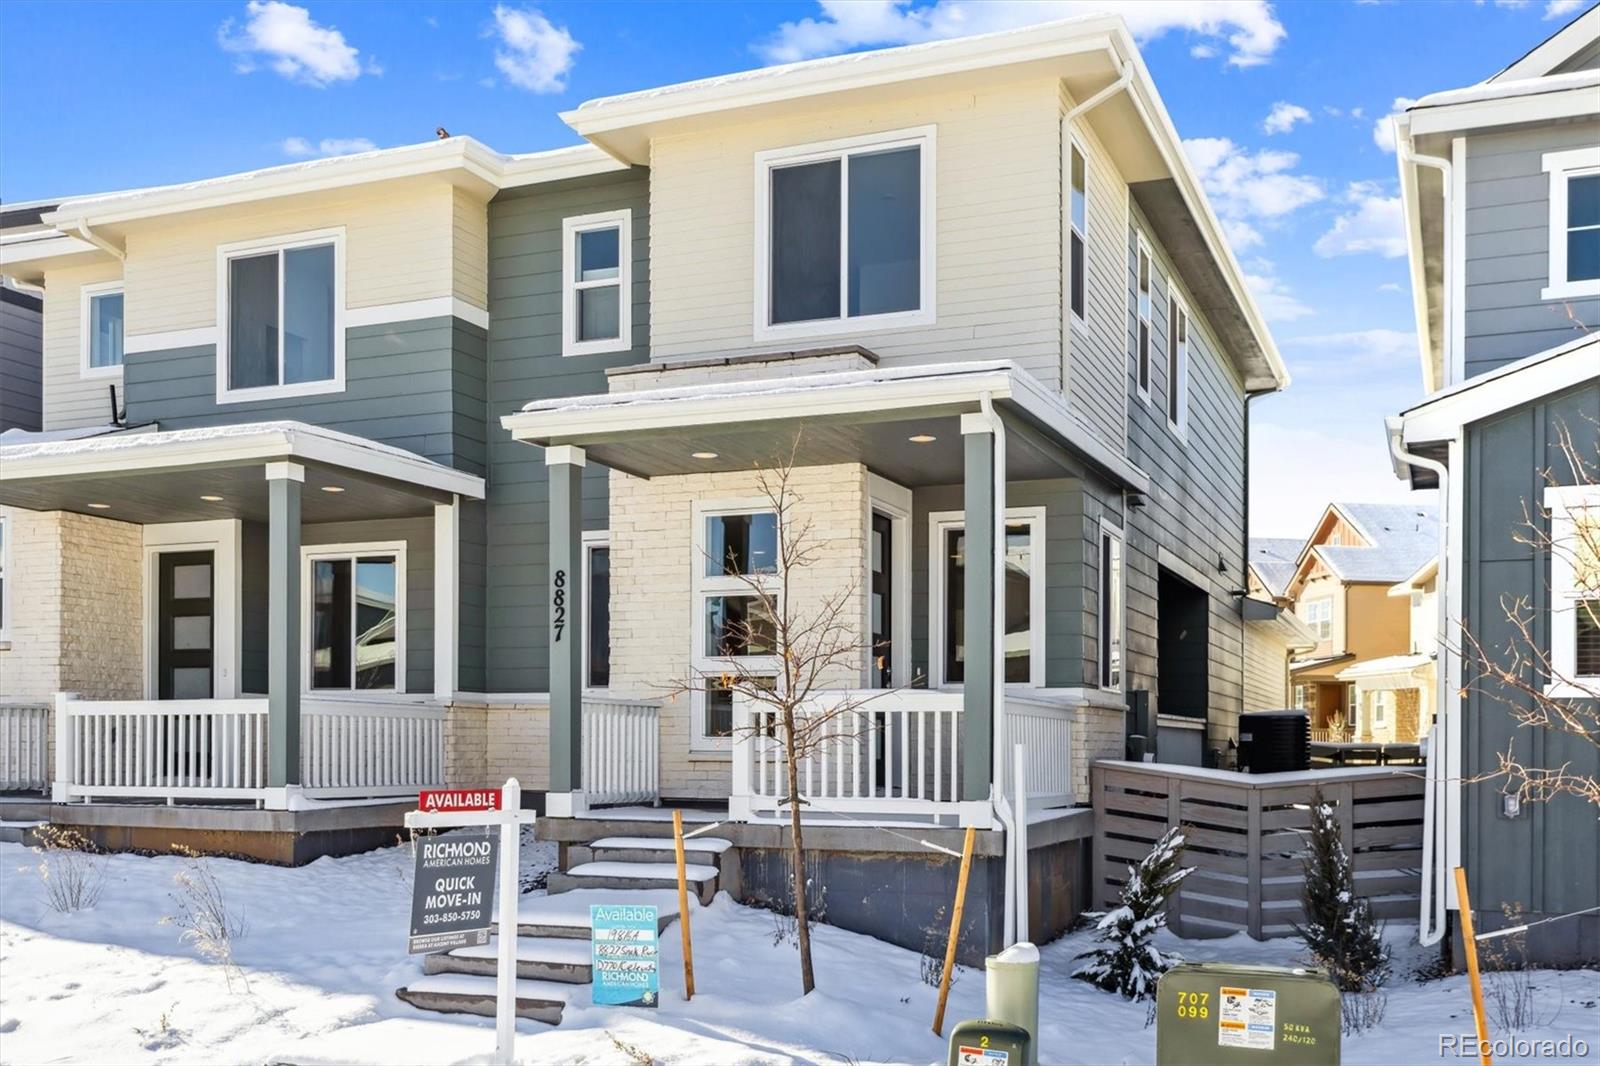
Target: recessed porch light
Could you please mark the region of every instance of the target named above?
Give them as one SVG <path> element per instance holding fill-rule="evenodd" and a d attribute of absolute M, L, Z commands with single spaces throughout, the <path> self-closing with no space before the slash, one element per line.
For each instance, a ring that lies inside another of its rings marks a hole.
<path fill-rule="evenodd" d="M 110 504 L 98 502 L 91 502 L 86 505 L 89 509 L 102 510 L 110 509 Z"/>
<path fill-rule="evenodd" d="M 692 453 L 690 457 L 701 460 L 711 460 L 719 457 L 719 453 L 708 451 L 697 451 Z"/>
<path fill-rule="evenodd" d="M 222 502 L 225 498 L 219 495 L 205 494 L 200 496 L 200 500 L 207 502 Z"/>
<path fill-rule="evenodd" d="M 936 436 L 928 434 L 916 434 L 907 438 L 909 442 L 917 444 L 924 444 L 933 442 L 937 440 Z"/>
<path fill-rule="evenodd" d="M 329 485 L 327 486 L 322 486 L 321 491 L 329 493 L 342 493 L 346 490 L 340 486 Z"/>

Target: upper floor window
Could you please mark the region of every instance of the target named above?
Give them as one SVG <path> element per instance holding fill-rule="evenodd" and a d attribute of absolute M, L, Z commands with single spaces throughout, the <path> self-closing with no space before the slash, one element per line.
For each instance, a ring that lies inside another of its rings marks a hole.
<path fill-rule="evenodd" d="M 1181 437 L 1186 437 L 1187 427 L 1189 360 L 1189 320 L 1186 306 L 1174 295 L 1169 297 L 1167 370 L 1168 370 L 1167 417 L 1168 425 Z"/>
<path fill-rule="evenodd" d="M 1550 514 L 1550 581 L 1551 585 L 1550 670 L 1546 691 L 1551 696 L 1586 698 L 1600 697 L 1600 486 L 1583 485 L 1546 488 L 1543 501 Z"/>
<path fill-rule="evenodd" d="M 563 354 L 568 356 L 623 351 L 632 349 L 632 300 L 631 209 L 564 218 L 563 226 Z"/>
<path fill-rule="evenodd" d="M 1153 266 L 1149 249 L 1141 237 L 1138 243 L 1137 255 L 1136 300 L 1137 320 L 1135 334 L 1136 381 L 1138 393 L 1148 401 L 1150 397 L 1151 365 L 1151 314 L 1152 308 Z"/>
<path fill-rule="evenodd" d="M 1070 217 L 1069 258 L 1069 304 L 1072 314 L 1081 321 L 1086 317 L 1086 241 L 1088 210 L 1086 157 L 1078 144 L 1074 141 L 1069 143 L 1069 211 Z"/>
<path fill-rule="evenodd" d="M 82 341 L 81 370 L 84 377 L 112 376 L 120 373 L 124 360 L 124 305 L 123 282 L 114 282 L 86 285 L 82 289 L 82 299 L 80 328 Z"/>
<path fill-rule="evenodd" d="M 1543 156 L 1543 169 L 1550 174 L 1549 206 L 1549 283 L 1542 293 L 1545 299 L 1600 295 L 1600 148 L 1590 148 L 1548 153 Z"/>
<path fill-rule="evenodd" d="M 1303 609 L 1303 619 L 1320 642 L 1332 639 L 1332 598 L 1325 597 L 1305 602 Z"/>
<path fill-rule="evenodd" d="M 934 128 L 925 128 L 757 153 L 756 160 L 757 193 L 756 336 L 769 338 L 810 335 L 931 323 L 933 319 Z"/>
<path fill-rule="evenodd" d="M 330 230 L 225 246 L 219 249 L 219 325 L 217 402 L 224 403 L 341 391 L 344 386 L 344 335 L 343 230 Z"/>

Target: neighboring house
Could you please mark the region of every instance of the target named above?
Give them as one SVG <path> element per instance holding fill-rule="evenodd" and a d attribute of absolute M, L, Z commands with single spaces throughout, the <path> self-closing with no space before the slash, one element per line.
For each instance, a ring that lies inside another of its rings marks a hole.
<path fill-rule="evenodd" d="M 604 832 L 591 807 L 668 800 L 716 806 L 742 849 L 746 895 L 782 895 L 777 753 L 719 677 L 733 667 L 777 667 L 749 618 L 751 581 L 768 581 L 778 536 L 756 472 L 787 456 L 819 557 L 790 590 L 810 608 L 841 595 L 841 628 L 875 651 L 829 673 L 836 692 L 888 689 L 861 732 L 805 773 L 808 811 L 857 823 L 834 831 L 828 876 L 913 885 L 896 909 L 831 893 L 829 920 L 920 946 L 951 870 L 870 827 L 885 821 L 984 828 L 979 947 L 1000 941 L 1014 742 L 1024 745 L 1040 935 L 1062 927 L 1087 900 L 1088 762 L 1122 754 L 1130 699 L 1156 711 L 1160 758 L 1199 764 L 1228 749 L 1243 702 L 1247 396 L 1285 387 L 1287 373 L 1123 21 L 1099 16 L 991 35 L 809 62 L 589 102 L 563 116 L 588 145 L 506 157 L 464 137 L 179 186 L 65 201 L 43 218 L 56 232 L 0 266 L 46 289 L 45 428 L 91 435 L 0 450 L 0 501 L 15 532 L 20 616 L 0 671 L 15 697 L 77 691 L 56 713 L 74 738 L 54 760 L 57 796 L 244 797 L 291 809 L 311 798 L 398 796 L 430 782 L 476 786 L 514 773 L 545 805 L 540 833 L 581 845 Z M 213 761 L 176 779 L 162 768 L 178 741 L 104 725 L 122 715 L 164 724 L 164 699 L 205 726 Z M 106 384 L 121 384 L 129 430 L 104 433 Z M 89 804 L 77 818 L 128 819 L 127 808 Z M 154 743 L 155 774 L 118 759 Z M 290 812 L 313 834 L 322 810 Z"/>
<path fill-rule="evenodd" d="M 1246 600 L 1241 604 L 1244 618 L 1244 707 L 1245 711 L 1285 709 L 1294 705 L 1290 668 L 1292 661 L 1313 651 L 1318 641 L 1307 625 L 1293 612 L 1293 603 L 1285 593 L 1292 578 L 1303 541 L 1293 538 L 1251 538 L 1248 543 Z"/>
<path fill-rule="evenodd" d="M 1417 488 L 1438 487 L 1444 521 L 1437 585 L 1443 633 L 1438 720 L 1429 749 L 1431 865 L 1425 872 L 1423 939 L 1430 943 L 1446 933 L 1447 910 L 1458 906 L 1449 869 L 1466 868 L 1477 929 L 1600 908 L 1600 858 L 1593 805 L 1565 795 L 1544 802 L 1516 803 L 1496 783 L 1501 756 L 1510 750 L 1539 765 L 1586 775 L 1600 774 L 1600 750 L 1592 739 L 1518 726 L 1505 700 L 1526 704 L 1526 695 L 1487 690 L 1456 650 L 1472 638 L 1496 656 L 1514 643 L 1507 609 L 1524 611 L 1537 647 L 1523 648 L 1566 680 L 1535 677 L 1555 699 L 1593 702 L 1600 693 L 1600 637 L 1579 601 L 1593 598 L 1600 581 L 1564 550 L 1578 522 L 1594 521 L 1600 502 L 1593 465 L 1600 460 L 1600 172 L 1600 10 L 1592 7 L 1535 49 L 1481 84 L 1425 96 L 1396 120 L 1396 132 L 1424 385 L 1430 395 L 1387 425 L 1397 473 Z M 1531 959 L 1589 963 L 1600 956 L 1600 915 L 1591 913 L 1533 927 L 1527 935 Z M 1562 445 L 1567 440 L 1589 469 L 1575 470 Z M 1557 541 L 1554 553 L 1532 546 L 1546 536 Z"/>

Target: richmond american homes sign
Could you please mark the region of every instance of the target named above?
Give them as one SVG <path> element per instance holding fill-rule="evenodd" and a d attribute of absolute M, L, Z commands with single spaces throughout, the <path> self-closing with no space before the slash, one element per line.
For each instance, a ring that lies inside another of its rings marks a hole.
<path fill-rule="evenodd" d="M 476 833 L 453 833 L 447 836 L 422 837 L 417 845 L 409 953 L 426 953 L 489 943 L 500 845 L 491 829 Z"/>

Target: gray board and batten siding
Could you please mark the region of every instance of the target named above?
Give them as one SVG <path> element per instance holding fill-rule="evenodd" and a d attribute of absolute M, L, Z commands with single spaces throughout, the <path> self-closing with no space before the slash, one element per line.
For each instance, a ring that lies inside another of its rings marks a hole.
<path fill-rule="evenodd" d="M 0 285 L 0 431 L 11 429 L 36 430 L 41 429 L 42 377 L 42 302 L 39 297 Z"/>

